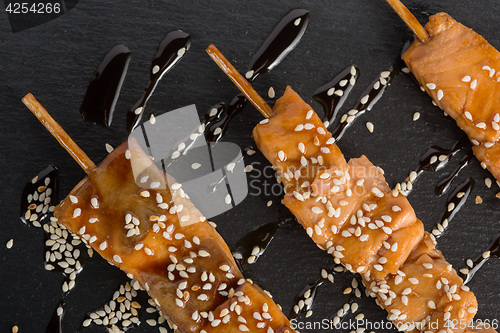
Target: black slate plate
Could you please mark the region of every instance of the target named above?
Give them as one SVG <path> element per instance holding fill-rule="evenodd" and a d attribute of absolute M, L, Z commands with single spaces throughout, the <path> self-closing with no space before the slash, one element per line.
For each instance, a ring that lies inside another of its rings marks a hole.
<path fill-rule="evenodd" d="M 195 103 L 201 118 L 210 106 L 222 101 L 228 102 L 238 91 L 205 54 L 204 48 L 214 42 L 240 71 L 244 71 L 249 60 L 282 17 L 294 8 L 305 8 L 312 14 L 309 28 L 300 44 L 279 66 L 255 82 L 255 88 L 269 101 L 267 90 L 271 85 L 280 96 L 289 84 L 320 113 L 322 108 L 311 99 L 314 90 L 331 79 L 349 65 L 354 64 L 360 68 L 361 76 L 341 114 L 354 104 L 361 93 L 380 72 L 389 68 L 397 57 L 405 41 L 413 39 L 407 29 L 384 1 L 291 1 L 269 2 L 259 1 L 229 2 L 84 1 L 66 1 L 65 13 L 45 23 L 21 30 L 3 10 L 0 16 L 0 60 L 1 150 L 2 190 L 0 194 L 3 215 L 0 233 L 0 292 L 1 298 L 0 331 L 7 332 L 16 324 L 22 332 L 44 332 L 61 295 L 62 275 L 43 269 L 43 231 L 25 225 L 19 221 L 19 204 L 24 183 L 52 162 L 60 168 L 61 196 L 65 196 L 84 174 L 19 101 L 28 92 L 32 92 L 94 161 L 99 161 L 106 155 L 105 142 L 116 146 L 126 138 L 126 111 L 139 97 L 147 83 L 150 62 L 158 44 L 170 30 L 181 29 L 191 34 L 192 44 L 189 54 L 166 76 L 149 102 L 146 114 L 157 114 Z M 373 110 L 355 123 L 338 144 L 347 158 L 366 154 L 373 163 L 382 167 L 391 186 L 402 180 L 417 166 L 420 157 L 432 144 L 451 148 L 456 141 L 465 141 L 465 136 L 454 123 L 435 107 L 409 76 L 399 75 Z M 307 284 L 317 279 L 321 269 L 332 266 L 332 258 L 318 249 L 296 222 L 292 221 L 280 231 L 263 256 L 244 272 L 270 291 L 287 314 L 291 308 L 295 295 Z M 471 197 L 452 222 L 447 233 L 438 240 L 438 247 L 456 268 L 464 268 L 466 259 L 477 257 L 500 229 L 498 222 L 500 201 L 494 196 L 499 190 L 495 183 L 490 189 L 485 186 L 484 179 L 491 176 L 474 158 L 452 185 L 452 189 L 469 176 L 477 181 Z M 82 121 L 78 110 L 92 73 L 107 51 L 122 42 L 133 52 L 130 67 L 116 110 L 112 126 L 106 129 Z M 88 259 L 74 289 L 66 298 L 66 313 L 63 323 L 64 332 L 73 332 L 79 328 L 86 314 L 101 307 L 127 277 L 97 256 Z M 479 1 L 405 1 L 422 23 L 431 14 L 444 11 L 484 36 L 495 47 L 500 48 L 500 37 L 497 17 L 500 12 L 500 4 L 493 0 Z M 289 216 L 276 195 L 261 195 L 248 197 L 234 209 L 214 218 L 220 232 L 230 246 L 251 230 L 263 224 L 282 220 Z M 409 198 L 418 216 L 430 231 L 437 221 L 450 191 L 440 197 L 434 196 L 434 186 L 458 164 L 459 155 L 442 170 L 421 176 Z M 500 273 L 498 260 L 494 258 L 481 269 L 469 284 L 481 304 L 477 318 L 493 320 L 499 319 Z M 300 321 L 311 322 L 332 317 L 348 298 L 341 293 L 350 284 L 351 274 L 337 274 L 335 283 L 320 287 L 313 315 Z M 252 145 L 251 130 L 262 117 L 248 105 L 233 121 L 224 140 L 239 144 L 242 148 Z M 363 298 L 358 301 L 360 310 L 372 322 L 383 320 L 387 316 L 371 299 Z M 157 332 L 159 328 L 150 326 L 144 322 L 134 332 Z M 258 153 L 247 161 L 267 165 L 262 156 Z M 366 120 L 376 125 L 371 135 L 365 127 Z M 92 326 L 83 332 L 104 332 L 102 327 Z M 420 119 L 413 123 L 412 118 L 415 111 L 422 113 Z M 473 198 L 479 194 L 484 202 L 476 206 Z M 14 239 L 12 249 L 4 246 L 10 239 Z M 373 329 L 378 333 L 392 330 Z"/>

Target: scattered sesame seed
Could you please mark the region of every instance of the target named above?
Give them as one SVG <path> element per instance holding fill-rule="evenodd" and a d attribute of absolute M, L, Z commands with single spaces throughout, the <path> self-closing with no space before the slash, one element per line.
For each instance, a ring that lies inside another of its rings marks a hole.
<path fill-rule="evenodd" d="M 487 187 L 490 188 L 491 188 L 492 184 L 492 180 L 489 178 L 485 178 L 484 182 Z"/>
<path fill-rule="evenodd" d="M 464 82 L 469 82 L 471 81 L 471 77 L 468 75 L 467 75 L 463 77 L 462 80 Z"/>
<path fill-rule="evenodd" d="M 106 143 L 105 146 L 106 151 L 109 153 L 110 153 L 115 149 L 108 143 Z"/>
<path fill-rule="evenodd" d="M 155 114 L 151 114 L 150 117 L 150 121 L 149 119 L 150 123 L 151 124 L 155 124 L 156 120 L 155 116 L 153 115 Z"/>
<path fill-rule="evenodd" d="M 273 87 L 270 87 L 268 91 L 268 94 L 269 98 L 275 98 L 275 91 Z"/>
<path fill-rule="evenodd" d="M 482 199 L 478 194 L 475 199 L 475 203 L 477 204 L 481 204 L 483 201 Z"/>
<path fill-rule="evenodd" d="M 436 88 L 436 84 L 432 83 L 427 83 L 426 85 L 428 89 L 433 90 Z"/>
<path fill-rule="evenodd" d="M 373 123 L 369 122 L 367 122 L 366 125 L 366 127 L 370 133 L 373 133 L 374 129 L 374 127 Z"/>
<path fill-rule="evenodd" d="M 6 243 L 6 247 L 7 249 L 11 249 L 13 245 L 14 240 L 12 239 L 11 239 Z"/>
<path fill-rule="evenodd" d="M 245 77 L 248 79 L 252 78 L 253 74 L 254 74 L 254 70 L 249 70 L 251 71 L 246 72 Z"/>
<path fill-rule="evenodd" d="M 137 115 L 138 115 L 142 112 L 143 108 L 144 107 L 139 107 L 135 109 L 134 113 Z"/>
<path fill-rule="evenodd" d="M 198 163 L 194 162 L 196 163 L 192 163 L 191 168 L 195 170 L 201 167 L 201 165 L 202 164 Z"/>

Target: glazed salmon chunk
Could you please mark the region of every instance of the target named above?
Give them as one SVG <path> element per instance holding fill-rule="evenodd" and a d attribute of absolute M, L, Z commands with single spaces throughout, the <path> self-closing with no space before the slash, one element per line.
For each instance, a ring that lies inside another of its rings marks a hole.
<path fill-rule="evenodd" d="M 234 291 L 234 296 L 221 305 L 213 312 L 214 320 L 203 328 L 199 333 L 210 333 L 225 332 L 230 333 L 251 332 L 274 333 L 289 333 L 294 332 L 286 318 L 281 315 L 281 309 L 274 303 L 270 297 L 257 286 L 250 282 L 246 281 Z"/>
<path fill-rule="evenodd" d="M 227 245 L 215 229 L 194 206 L 180 184 L 157 168 L 141 148 L 135 139 L 131 138 L 118 147 L 105 158 L 101 164 L 90 172 L 55 209 L 54 215 L 58 222 L 77 235 L 110 263 L 120 268 L 141 284 L 178 332 L 199 332 L 205 326 L 214 325 L 213 311 L 226 302 L 236 299 L 244 279 Z M 266 302 L 273 320 L 283 326 L 289 325 L 288 320 L 269 297 Z M 263 295 L 255 292 L 248 292 L 247 298 L 255 304 L 261 302 Z"/>
<path fill-rule="evenodd" d="M 311 108 L 288 86 L 285 93 L 276 103 L 274 116 L 256 126 L 253 132 L 254 138 L 258 147 L 279 172 L 284 173 L 288 170 L 296 170 L 309 163 L 316 165 L 314 178 L 301 179 L 302 174 L 286 179 L 285 185 L 306 182 L 285 192 L 284 202 L 316 244 L 334 256 L 335 262 L 343 264 L 350 271 L 361 274 L 369 294 L 376 298 L 379 305 L 388 311 L 389 317 L 405 332 L 446 332 L 448 323 L 454 320 L 469 322 L 477 311 L 477 303 L 474 294 L 465 287 L 462 280 L 443 257 L 417 217 L 406 197 L 396 190 L 391 191 L 380 169 L 376 167 L 364 156 L 352 159 L 347 163 L 334 142 L 326 143 L 329 154 L 323 155 L 328 162 L 320 165 L 313 163 L 318 151 L 322 152 L 321 141 L 308 140 L 301 132 L 305 123 L 314 123 L 316 130 L 308 132 L 312 138 L 320 133 L 328 132 L 315 113 L 310 113 Z M 293 159 L 283 161 L 278 154 L 281 149 Z M 464 332 L 462 327 L 450 327 L 448 332 Z M 297 136 L 296 128 L 302 129 Z"/>
<path fill-rule="evenodd" d="M 458 125 L 468 136 L 474 145 L 487 146 L 483 148 L 473 149 L 476 155 L 492 173 L 496 178 L 500 179 L 499 165 L 496 156 L 485 151 L 500 139 L 500 53 L 481 36 L 455 20 L 446 13 L 439 13 L 431 17 L 425 28 L 431 38 L 425 44 L 416 39 L 402 57 L 408 67 L 421 85 L 433 99 L 435 103 L 454 119 Z"/>

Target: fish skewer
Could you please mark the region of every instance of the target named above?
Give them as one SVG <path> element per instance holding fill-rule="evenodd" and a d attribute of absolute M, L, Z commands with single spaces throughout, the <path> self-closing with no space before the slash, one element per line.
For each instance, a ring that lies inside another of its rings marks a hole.
<path fill-rule="evenodd" d="M 335 262 L 342 264 L 353 273 L 360 273 L 370 295 L 376 298 L 378 304 L 389 312 L 389 319 L 398 325 L 399 329 L 408 332 L 464 332 L 464 327 L 449 325 L 455 322 L 470 322 L 477 311 L 476 298 L 439 251 L 435 249 L 435 243 L 430 234 L 424 231 L 422 222 L 418 220 L 406 197 L 395 190 L 390 190 L 381 171 L 370 163 L 366 156 L 346 161 L 318 116 L 291 88 L 287 87 L 285 93 L 276 103 L 273 110 L 273 116 L 262 121 L 254 128 L 253 135 L 258 147 L 277 170 L 285 186 L 285 204 L 295 216 L 318 246 L 334 256 Z M 217 49 L 212 45 L 206 50 L 215 61 L 226 61 Z M 254 94 L 253 89 L 242 93 Z M 231 67 L 218 65 L 224 70 Z M 231 72 L 233 78 L 239 73 Z M 258 105 L 259 110 L 265 107 Z"/>
<path fill-rule="evenodd" d="M 161 172 L 133 138 L 128 139 L 107 156 L 99 166 L 95 166 L 87 156 L 71 139 L 32 95 L 28 94 L 23 100 L 26 105 L 69 152 L 74 157 L 88 174 L 54 210 L 55 219 L 93 248 L 106 260 L 124 271 L 147 291 L 176 332 L 184 333 L 193 332 L 205 333 L 218 331 L 231 332 L 294 332 L 292 326 L 279 307 L 262 289 L 243 277 L 228 247 L 215 228 L 193 205 L 179 183 L 169 175 Z"/>
<path fill-rule="evenodd" d="M 403 54 L 402 58 L 417 80 L 437 105 L 455 120 L 457 124 L 468 136 L 473 145 L 473 152 L 480 161 L 482 166 L 490 171 L 496 179 L 500 181 L 500 113 L 500 52 L 493 47 L 480 35 L 455 20 L 449 15 L 445 13 L 439 13 L 430 17 L 429 21 L 424 29 L 428 35 L 429 39 L 422 39 L 418 33 L 417 38 Z M 387 0 L 394 7 L 405 8 L 398 0 Z M 415 25 L 420 25 L 416 21 L 409 26 L 415 33 Z M 406 8 L 405 13 L 412 15 Z"/>
<path fill-rule="evenodd" d="M 412 13 L 398 0 L 386 0 L 387 2 L 400 17 L 421 42 L 424 43 L 429 39 L 429 35 L 425 29 L 418 21 Z"/>

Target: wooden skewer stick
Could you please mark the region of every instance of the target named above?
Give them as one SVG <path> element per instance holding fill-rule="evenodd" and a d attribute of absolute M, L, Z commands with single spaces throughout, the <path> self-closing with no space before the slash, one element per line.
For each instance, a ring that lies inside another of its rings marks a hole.
<path fill-rule="evenodd" d="M 82 168 L 88 175 L 96 166 L 85 153 L 71 138 L 57 122 L 52 118 L 48 112 L 35 98 L 31 93 L 29 93 L 21 100 L 27 107 L 56 139 Z"/>
<path fill-rule="evenodd" d="M 212 44 L 205 50 L 222 70 L 233 82 L 238 88 L 245 96 L 264 117 L 269 118 L 273 115 L 273 110 L 255 90 L 252 86 L 234 67 L 215 46 Z"/>
<path fill-rule="evenodd" d="M 400 0 L 386 0 L 387 2 L 400 17 L 421 42 L 424 43 L 429 40 L 430 37 L 425 29 L 418 21 L 413 14 L 409 11 L 407 7 L 402 4 Z"/>

